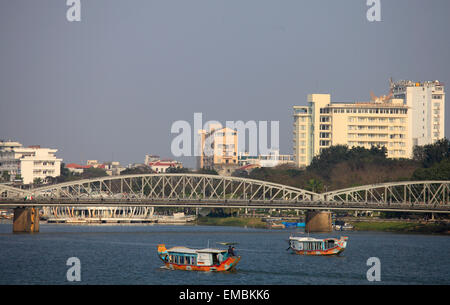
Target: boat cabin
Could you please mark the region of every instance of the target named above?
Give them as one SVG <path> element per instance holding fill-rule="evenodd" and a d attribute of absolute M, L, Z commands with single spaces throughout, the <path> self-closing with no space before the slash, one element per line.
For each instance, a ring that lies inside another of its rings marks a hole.
<path fill-rule="evenodd" d="M 207 249 L 197 250 L 180 247 L 176 247 L 168 250 L 168 261 L 175 264 L 180 265 L 208 266 L 219 265 L 227 258 L 227 250 Z"/>
<path fill-rule="evenodd" d="M 334 239 L 328 239 L 322 240 L 307 238 L 302 238 L 300 239 L 292 239 L 290 240 L 291 246 L 293 249 L 306 251 L 317 251 L 326 250 L 332 248 L 336 246 L 335 241 Z"/>

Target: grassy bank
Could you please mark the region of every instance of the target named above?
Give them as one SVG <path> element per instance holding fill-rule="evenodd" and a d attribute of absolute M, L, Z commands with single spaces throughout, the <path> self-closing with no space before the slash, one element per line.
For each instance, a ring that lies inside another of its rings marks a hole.
<path fill-rule="evenodd" d="M 366 221 L 348 221 L 354 226 L 354 230 L 359 231 L 375 231 L 386 232 L 409 233 L 432 234 L 450 234 L 450 224 L 442 223 L 427 223 L 413 222 L 391 221 L 378 222 Z M 267 228 L 267 223 L 263 222 L 260 218 L 223 217 L 199 217 L 197 220 L 197 224 L 201 225 L 222 226 L 253 227 L 251 228 Z"/>
<path fill-rule="evenodd" d="M 197 224 L 201 225 L 222 226 L 237 226 L 242 227 L 263 228 L 267 228 L 267 224 L 260 219 L 262 218 L 251 218 L 229 217 L 199 217 L 197 220 Z"/>
<path fill-rule="evenodd" d="M 360 231 L 378 231 L 387 232 L 410 233 L 437 234 L 450 234 L 450 224 L 440 223 L 430 223 L 408 222 L 393 221 L 391 222 L 349 222 L 353 225 L 355 230 Z"/>

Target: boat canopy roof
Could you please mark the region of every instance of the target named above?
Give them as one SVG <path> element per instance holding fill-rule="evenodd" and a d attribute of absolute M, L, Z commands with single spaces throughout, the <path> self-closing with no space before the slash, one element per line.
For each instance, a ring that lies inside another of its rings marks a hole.
<path fill-rule="evenodd" d="M 174 248 L 167 249 L 167 252 L 185 253 L 189 254 L 204 253 L 222 253 L 227 251 L 228 250 L 214 249 L 209 248 L 205 249 L 192 249 L 185 247 L 172 247 Z"/>
<path fill-rule="evenodd" d="M 196 254 L 197 252 L 197 250 L 184 247 L 173 247 L 169 249 L 167 249 L 167 252 L 174 252 L 181 253 Z"/>
<path fill-rule="evenodd" d="M 336 241 L 338 239 L 332 238 L 319 239 L 308 237 L 290 237 L 290 240 L 296 240 L 302 242 L 320 242 L 328 240 L 332 240 Z"/>
<path fill-rule="evenodd" d="M 220 249 L 216 249 L 208 248 L 206 249 L 201 249 L 196 251 L 199 253 L 220 253 L 227 252 L 227 250 Z"/>

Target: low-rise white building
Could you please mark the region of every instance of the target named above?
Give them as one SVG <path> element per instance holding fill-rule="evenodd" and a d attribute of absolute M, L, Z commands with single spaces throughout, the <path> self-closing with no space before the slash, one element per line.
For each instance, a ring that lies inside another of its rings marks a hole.
<path fill-rule="evenodd" d="M 183 167 L 181 162 L 170 160 L 159 160 L 151 162 L 150 162 L 146 165 L 150 166 L 151 169 L 157 173 L 166 173 L 169 168 L 181 168 Z"/>
<path fill-rule="evenodd" d="M 66 164 L 65 167 L 66 168 L 71 172 L 77 174 L 81 174 L 83 173 L 85 169 L 92 167 L 90 166 L 85 165 L 85 166 L 74 163 L 69 163 L 71 164 Z"/>
<path fill-rule="evenodd" d="M 126 168 L 120 165 L 120 162 L 114 161 L 110 162 L 107 162 L 103 163 L 105 169 L 107 174 L 110 176 L 116 176 L 122 174 L 120 173 L 126 169 Z"/>
<path fill-rule="evenodd" d="M 22 147 L 24 146 L 18 142 L 6 141 L 0 141 L 0 172 L 8 172 L 11 180 L 15 180 L 16 176 L 20 176 L 24 184 L 31 184 L 37 177 L 43 181 L 48 177 L 56 177 L 60 176 L 60 166 L 63 159 L 56 158 L 55 154 L 57 151 L 56 149 L 42 148 L 39 146 Z"/>
<path fill-rule="evenodd" d="M 238 162 L 240 166 L 252 165 L 256 165 L 259 167 L 273 167 L 281 165 L 294 165 L 294 159 L 292 155 L 280 155 L 278 150 L 276 150 L 271 153 L 267 155 L 250 156 L 248 153 L 239 153 Z"/>

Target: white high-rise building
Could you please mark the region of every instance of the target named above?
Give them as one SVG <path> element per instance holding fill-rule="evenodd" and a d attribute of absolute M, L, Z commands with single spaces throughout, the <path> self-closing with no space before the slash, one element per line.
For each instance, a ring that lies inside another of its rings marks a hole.
<path fill-rule="evenodd" d="M 431 144 L 445 137 L 445 97 L 444 84 L 438 81 L 415 82 L 411 81 L 400 81 L 391 83 L 391 88 L 394 98 L 403 99 L 405 104 L 411 109 L 411 119 L 409 122 L 409 128 L 411 132 L 412 141 L 412 145 L 424 145 Z"/>
<path fill-rule="evenodd" d="M 42 148 L 38 146 L 23 147 L 23 145 L 18 142 L 6 141 L 0 141 L 0 173 L 7 172 L 13 181 L 16 175 L 20 175 L 24 184 L 28 184 L 33 183 L 34 179 L 39 178 L 43 181 L 48 177 L 56 177 L 60 176 L 60 166 L 63 159 L 56 158 L 55 154 L 57 151 L 56 149 Z"/>

